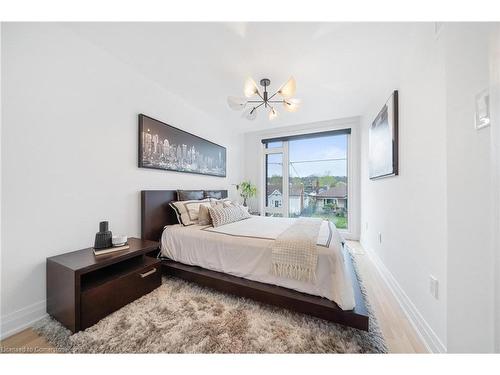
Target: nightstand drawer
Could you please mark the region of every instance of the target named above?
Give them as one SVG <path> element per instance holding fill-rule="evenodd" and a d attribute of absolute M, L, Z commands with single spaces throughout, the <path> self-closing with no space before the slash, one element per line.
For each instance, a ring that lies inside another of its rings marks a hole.
<path fill-rule="evenodd" d="M 85 329 L 93 325 L 106 316 L 138 298 L 150 292 L 161 285 L 161 272 L 160 261 L 154 258 L 144 257 L 142 262 L 139 264 L 130 263 L 130 269 L 124 268 L 113 271 L 117 273 L 114 277 L 104 274 L 97 274 L 89 284 L 89 288 L 83 290 L 81 296 L 81 330 Z M 98 280 L 102 280 L 101 284 Z"/>

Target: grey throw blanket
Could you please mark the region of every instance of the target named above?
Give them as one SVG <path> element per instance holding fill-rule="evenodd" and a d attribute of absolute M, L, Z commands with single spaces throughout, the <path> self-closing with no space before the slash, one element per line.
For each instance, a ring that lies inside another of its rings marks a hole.
<path fill-rule="evenodd" d="M 277 276 L 290 278 L 302 281 L 313 282 L 317 279 L 315 273 L 318 257 L 317 248 L 316 244 L 323 219 L 313 218 L 299 218 L 296 222 L 276 238 L 272 247 L 272 274 Z"/>

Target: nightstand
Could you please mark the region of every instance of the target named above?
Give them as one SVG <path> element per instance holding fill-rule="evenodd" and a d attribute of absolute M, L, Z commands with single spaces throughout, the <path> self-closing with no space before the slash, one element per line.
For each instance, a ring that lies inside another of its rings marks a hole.
<path fill-rule="evenodd" d="M 84 249 L 47 258 L 46 265 L 47 313 L 53 317 L 74 333 L 92 326 L 101 319 L 138 298 L 152 291 L 161 285 L 161 269 L 159 260 L 147 255 L 158 249 L 160 243 L 136 238 L 129 238 L 128 243 L 131 248 L 114 253 L 96 256 L 91 248 Z"/>

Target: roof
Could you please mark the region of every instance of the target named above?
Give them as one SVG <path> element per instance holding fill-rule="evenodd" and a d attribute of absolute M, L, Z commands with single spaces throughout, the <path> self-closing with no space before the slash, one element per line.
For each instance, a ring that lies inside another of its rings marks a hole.
<path fill-rule="evenodd" d="M 303 186 L 291 186 L 289 191 L 289 195 L 292 196 L 301 196 L 302 194 L 306 195 L 304 192 Z M 275 193 L 282 194 L 281 189 L 281 187 L 279 187 L 272 185 L 268 185 L 267 190 L 268 191 L 272 192 L 268 194 L 269 196 L 275 194 Z"/>
<path fill-rule="evenodd" d="M 279 190 L 275 189 L 273 192 L 268 195 L 268 196 L 277 195 L 282 195 L 282 194 Z"/>
<path fill-rule="evenodd" d="M 327 198 L 346 198 L 347 196 L 347 186 L 344 182 L 340 182 L 335 186 L 330 188 L 317 194 L 318 197 Z"/>

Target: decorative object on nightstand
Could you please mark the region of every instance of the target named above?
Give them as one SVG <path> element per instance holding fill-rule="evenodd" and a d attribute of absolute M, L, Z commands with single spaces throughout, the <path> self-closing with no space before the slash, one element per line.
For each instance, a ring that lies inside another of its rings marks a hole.
<path fill-rule="evenodd" d="M 129 249 L 129 245 L 127 243 L 127 236 L 123 235 L 115 235 L 117 236 L 112 236 L 112 245 L 111 247 L 101 248 L 93 248 L 93 251 L 96 256 L 101 255 L 107 254 L 119 251 L 121 251 Z"/>
<path fill-rule="evenodd" d="M 93 325 L 106 316 L 138 298 L 152 291 L 161 285 L 161 275 L 160 260 L 147 255 L 158 250 L 160 244 L 155 241 L 142 240 L 137 238 L 128 238 L 129 249 L 111 253 L 105 256 L 95 256 L 92 248 L 85 249 L 47 258 L 46 265 L 46 271 L 47 313 L 73 332 L 83 330 Z"/>
<path fill-rule="evenodd" d="M 236 184 L 236 188 L 243 199 L 243 206 L 247 207 L 247 199 L 254 197 L 257 193 L 257 187 L 254 185 L 249 181 L 244 181 L 237 185 Z"/>
<path fill-rule="evenodd" d="M 99 225 L 99 231 L 100 232 L 96 233 L 95 238 L 94 249 L 98 250 L 99 249 L 104 249 L 112 247 L 112 233 L 109 229 L 108 224 L 109 226 L 108 221 L 102 221 Z"/>
<path fill-rule="evenodd" d="M 115 247 L 121 247 L 127 244 L 127 236 L 123 235 L 114 235 L 116 236 L 112 236 L 112 245 Z"/>

